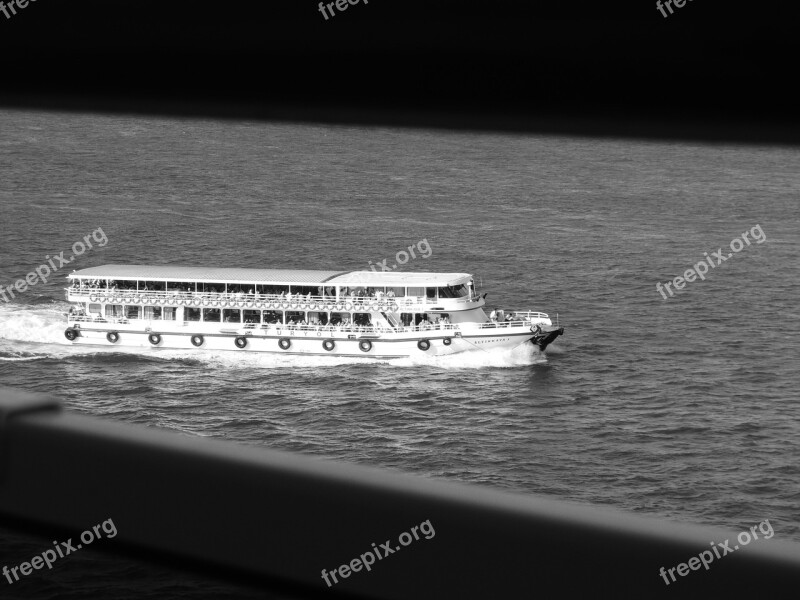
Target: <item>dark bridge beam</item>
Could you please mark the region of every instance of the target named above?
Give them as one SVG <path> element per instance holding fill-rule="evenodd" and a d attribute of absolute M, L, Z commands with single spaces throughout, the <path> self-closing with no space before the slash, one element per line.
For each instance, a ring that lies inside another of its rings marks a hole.
<path fill-rule="evenodd" d="M 800 545 L 782 541 L 779 525 L 772 539 L 754 541 L 730 555 L 714 559 L 707 570 L 690 571 L 668 586 L 659 574 L 660 567 L 673 568 L 726 539 L 733 548 L 738 532 L 625 514 L 616 511 L 416 477 L 380 470 L 103 420 L 62 411 L 50 397 L 0 387 L 0 515 L 7 521 L 77 533 L 108 518 L 114 521 L 119 535 L 96 546 L 99 551 L 115 547 L 159 558 L 179 558 L 204 568 L 217 567 L 229 574 L 250 575 L 267 586 L 290 586 L 307 595 L 340 593 L 372 598 L 403 599 L 632 596 L 636 598 L 741 596 L 778 597 L 800 586 Z M 419 538 L 391 554 L 328 588 L 322 576 L 391 539 L 390 548 L 398 547 L 398 536 L 427 520 L 435 534 L 431 539 Z"/>

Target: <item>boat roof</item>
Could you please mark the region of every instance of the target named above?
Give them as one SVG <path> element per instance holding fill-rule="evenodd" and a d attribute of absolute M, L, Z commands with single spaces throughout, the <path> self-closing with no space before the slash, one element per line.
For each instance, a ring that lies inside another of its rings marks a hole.
<path fill-rule="evenodd" d="M 124 279 L 182 282 L 219 282 L 265 284 L 293 284 L 304 285 L 309 284 L 383 286 L 434 286 L 438 287 L 465 283 L 470 280 L 471 275 L 463 273 L 401 272 L 302 270 L 274 269 L 228 268 L 164 265 L 124 265 L 109 264 L 73 271 L 67 278 Z"/>

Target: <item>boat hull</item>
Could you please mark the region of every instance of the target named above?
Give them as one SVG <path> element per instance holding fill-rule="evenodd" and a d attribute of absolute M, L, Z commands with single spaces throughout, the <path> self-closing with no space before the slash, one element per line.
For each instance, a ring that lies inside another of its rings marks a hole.
<path fill-rule="evenodd" d="M 533 343 L 538 346 L 541 351 L 544 352 L 549 344 L 551 344 L 558 337 L 564 333 L 564 327 L 539 327 L 538 330 L 530 340 Z"/>
<path fill-rule="evenodd" d="M 315 331 L 290 332 L 285 330 L 262 333 L 258 331 L 238 332 L 166 331 L 117 328 L 113 329 L 83 327 L 72 330 L 79 332 L 71 344 L 76 345 L 204 351 L 224 351 L 326 356 L 359 357 L 378 359 L 402 358 L 425 355 L 447 355 L 470 351 L 487 351 L 504 348 L 512 348 L 531 340 L 534 334 L 528 328 L 483 334 L 445 330 L 435 330 L 411 337 L 393 333 L 382 335 L 361 335 L 345 332 Z"/>

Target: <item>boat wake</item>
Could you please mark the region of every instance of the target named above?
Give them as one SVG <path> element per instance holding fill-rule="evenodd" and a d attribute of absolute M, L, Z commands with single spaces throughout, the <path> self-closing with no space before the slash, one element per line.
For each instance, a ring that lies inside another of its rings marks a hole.
<path fill-rule="evenodd" d="M 469 369 L 523 367 L 547 362 L 545 356 L 533 344 L 525 343 L 513 349 L 498 349 L 491 352 L 478 350 L 445 356 L 434 356 L 420 353 L 418 357 L 379 360 L 363 357 L 305 356 L 256 353 L 204 351 L 118 347 L 98 347 L 73 346 L 64 337 L 66 322 L 64 316 L 70 306 L 66 301 L 40 305 L 0 304 L 0 362 L 31 361 L 46 358 L 60 359 L 85 356 L 96 356 L 101 354 L 138 356 L 150 360 L 175 360 L 202 363 L 221 368 L 318 368 L 354 365 L 404 367 L 430 367 L 444 369 Z"/>

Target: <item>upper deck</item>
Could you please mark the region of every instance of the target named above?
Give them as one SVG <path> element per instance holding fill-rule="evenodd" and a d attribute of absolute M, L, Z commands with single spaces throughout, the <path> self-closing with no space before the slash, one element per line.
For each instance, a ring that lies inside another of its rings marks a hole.
<path fill-rule="evenodd" d="M 463 273 L 353 271 L 304 270 L 196 267 L 137 265 L 118 265 L 110 264 L 72 272 L 67 277 L 71 279 L 95 279 L 106 282 L 119 280 L 165 282 L 254 285 L 259 284 L 284 285 L 366 286 L 371 287 L 442 287 L 469 283 L 471 275 Z"/>
<path fill-rule="evenodd" d="M 344 300 L 365 304 L 376 299 L 390 300 L 404 306 L 438 304 L 451 307 L 455 304 L 481 304 L 482 300 L 476 293 L 471 275 L 463 273 L 296 270 L 133 265 L 115 265 L 111 264 L 75 271 L 67 276 L 72 282 L 66 293 L 69 301 L 115 302 L 132 303 L 176 300 L 211 299 L 221 297 L 247 301 L 305 299 L 308 303 Z"/>

